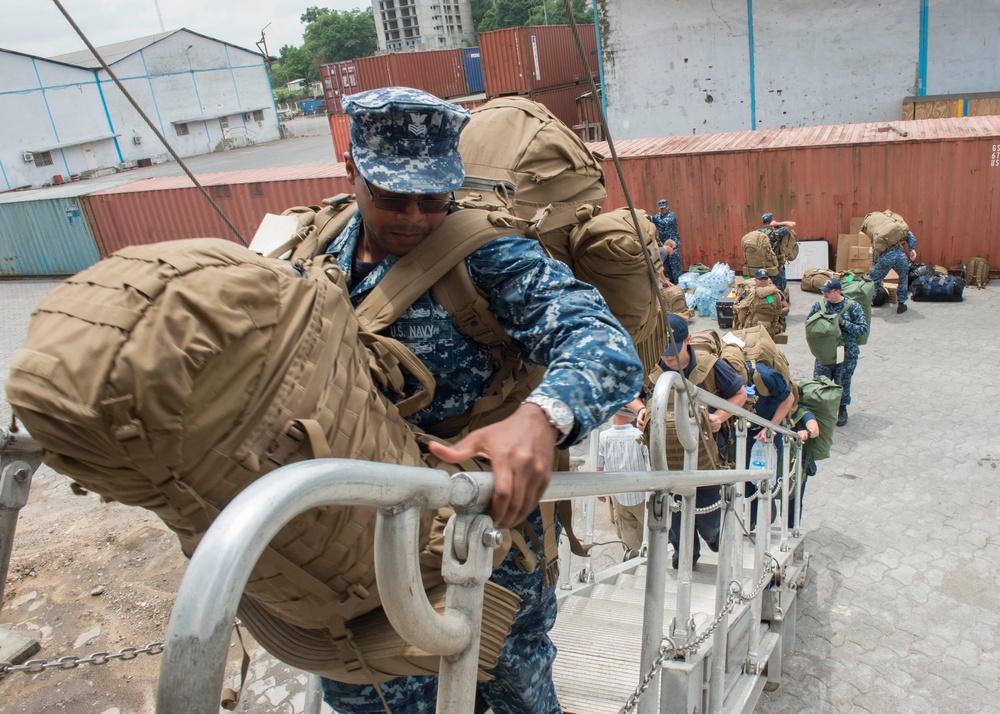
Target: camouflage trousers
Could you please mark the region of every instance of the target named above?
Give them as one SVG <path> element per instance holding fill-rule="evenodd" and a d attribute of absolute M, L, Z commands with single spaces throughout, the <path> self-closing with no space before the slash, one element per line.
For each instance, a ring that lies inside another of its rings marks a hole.
<path fill-rule="evenodd" d="M 675 249 L 673 254 L 668 256 L 665 267 L 665 272 L 668 279 L 675 285 L 679 283 L 679 278 L 683 271 L 679 250 Z"/>
<path fill-rule="evenodd" d="M 783 292 L 786 292 L 787 288 L 787 279 L 785 265 L 782 264 L 778 273 L 770 278 L 777 288 Z"/>
<path fill-rule="evenodd" d="M 895 270 L 899 277 L 897 299 L 899 303 L 905 303 L 908 298 L 908 282 L 909 260 L 902 246 L 895 246 L 880 256 L 874 263 L 869 276 L 876 286 L 880 286 L 890 270 Z"/>
<path fill-rule="evenodd" d="M 858 361 L 860 350 L 855 344 L 846 346 L 844 363 L 829 365 L 823 365 L 816 359 L 814 367 L 814 378 L 824 376 L 832 380 L 843 389 L 840 405 L 846 408 L 851 402 L 851 383 Z"/>
<path fill-rule="evenodd" d="M 522 598 L 522 604 L 496 668 L 490 670 L 493 680 L 478 683 L 478 693 L 496 714 L 560 714 L 562 710 L 557 699 L 552 679 L 552 665 L 557 651 L 547 635 L 554 624 L 557 610 L 555 588 L 544 584 L 540 567 L 527 574 L 514 564 L 519 553 L 515 547 L 493 572 L 489 580 L 512 591 Z M 394 679 L 381 685 L 382 694 L 394 714 L 433 714 L 436 708 L 437 676 L 409 676 Z M 338 714 L 384 714 L 385 709 L 372 685 L 352 685 L 323 678 L 324 701 Z M 543 533 L 540 513 L 537 509 L 527 519 L 536 533 Z M 535 552 L 540 562 L 542 553 L 540 544 Z"/>

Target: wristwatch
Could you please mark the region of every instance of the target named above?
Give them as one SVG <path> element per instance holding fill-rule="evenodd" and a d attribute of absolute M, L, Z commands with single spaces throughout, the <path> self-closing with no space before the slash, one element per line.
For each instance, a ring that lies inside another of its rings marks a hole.
<path fill-rule="evenodd" d="M 540 407 L 550 424 L 556 428 L 562 438 L 567 437 L 575 425 L 575 417 L 571 409 L 563 401 L 540 394 L 531 394 L 521 403 L 525 404 L 531 403 Z"/>

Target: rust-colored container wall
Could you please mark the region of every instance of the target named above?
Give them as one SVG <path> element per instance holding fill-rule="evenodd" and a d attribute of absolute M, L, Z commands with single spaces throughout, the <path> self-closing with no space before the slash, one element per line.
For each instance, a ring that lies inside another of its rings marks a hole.
<path fill-rule="evenodd" d="M 893 125 L 906 137 L 882 124 L 858 124 L 623 141 L 615 143 L 635 205 L 651 212 L 659 198 L 667 198 L 677 216 L 684 264 L 726 262 L 736 270 L 744 264 L 739 242 L 742 235 L 759 226 L 761 213 L 772 212 L 778 220 L 794 220 L 799 238 L 825 238 L 835 246 L 838 235 L 849 231 L 850 218 L 889 208 L 903 215 L 917 239 L 917 260 L 956 268 L 975 255 L 1000 264 L 1000 116 L 898 122 Z M 608 209 L 625 205 L 624 196 L 610 157 L 603 163 L 608 183 Z M 591 148 L 609 157 L 606 143 L 594 143 Z"/>
<path fill-rule="evenodd" d="M 217 237 L 238 241 L 221 218 L 185 176 L 150 179 L 92 194 L 86 198 L 98 247 L 103 257 L 125 246 L 196 237 Z M 199 175 L 199 180 L 249 244 L 265 214 L 278 214 L 292 206 L 319 204 L 322 199 L 353 190 L 347 180 L 343 164 L 328 164 Z"/>
<path fill-rule="evenodd" d="M 568 25 L 550 25 L 502 29 L 478 34 L 486 94 L 491 97 L 505 94 L 518 94 L 576 83 L 587 84 L 587 71 L 581 61 L 572 30 Z M 591 72 L 596 75 L 598 64 L 595 29 L 593 25 L 579 25 L 579 29 Z"/>
<path fill-rule="evenodd" d="M 343 95 L 349 94 L 359 91 L 358 86 L 357 69 L 353 61 L 343 61 L 320 65 L 321 80 L 327 107 L 328 115 L 343 113 L 340 100 Z"/>
<path fill-rule="evenodd" d="M 357 75 L 358 88 L 352 90 L 358 92 L 392 85 L 389 60 L 389 55 L 377 55 L 354 59 Z"/>
<path fill-rule="evenodd" d="M 431 51 L 388 54 L 391 85 L 419 88 L 444 99 L 468 95 L 463 59 L 462 49 L 448 49 Z"/>
<path fill-rule="evenodd" d="M 331 131 L 331 135 L 336 159 L 342 160 L 343 154 L 348 151 L 350 144 L 350 126 L 349 117 L 345 114 L 341 113 L 328 116 Z"/>

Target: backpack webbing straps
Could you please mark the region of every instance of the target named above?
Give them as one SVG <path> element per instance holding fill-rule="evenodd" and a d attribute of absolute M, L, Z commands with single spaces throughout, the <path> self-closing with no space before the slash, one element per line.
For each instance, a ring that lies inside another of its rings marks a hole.
<path fill-rule="evenodd" d="M 364 328 L 377 333 L 390 325 L 422 294 L 428 290 L 446 273 L 478 249 L 495 239 L 510 235 L 516 231 L 492 225 L 486 212 L 473 209 L 462 209 L 449 214 L 438 228 L 419 243 L 393 266 L 356 309 L 357 318 Z"/>

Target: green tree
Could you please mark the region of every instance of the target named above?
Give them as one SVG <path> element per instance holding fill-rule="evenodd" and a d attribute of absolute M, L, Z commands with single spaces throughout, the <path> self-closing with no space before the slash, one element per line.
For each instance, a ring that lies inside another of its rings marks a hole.
<path fill-rule="evenodd" d="M 538 4 L 540 0 L 496 0 L 492 7 L 486 11 L 480 24 L 476 29 L 480 32 L 522 26 L 527 22 L 533 6 Z"/>
<path fill-rule="evenodd" d="M 369 6 L 366 10 L 355 9 L 348 11 L 332 11 L 323 9 L 311 14 L 312 7 L 304 14 L 303 18 L 315 16 L 315 20 L 309 22 L 305 30 L 303 48 L 310 57 L 317 68 L 322 63 L 345 60 L 372 55 L 377 51 L 377 38 L 372 8 Z"/>
<path fill-rule="evenodd" d="M 546 0 L 543 7 L 541 3 L 534 4 L 524 25 L 561 24 L 568 24 L 569 20 L 562 0 Z M 594 20 L 592 6 L 588 0 L 571 0 L 571 6 L 575 21 L 579 24 L 592 24 Z"/>
<path fill-rule="evenodd" d="M 272 67 L 270 78 L 272 87 L 276 89 L 281 88 L 296 79 L 305 78 L 311 81 L 319 81 L 318 66 L 314 64 L 311 57 L 303 48 L 299 48 L 289 45 L 284 45 L 279 52 L 279 59 Z"/>

